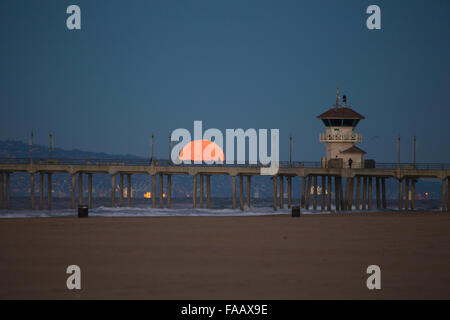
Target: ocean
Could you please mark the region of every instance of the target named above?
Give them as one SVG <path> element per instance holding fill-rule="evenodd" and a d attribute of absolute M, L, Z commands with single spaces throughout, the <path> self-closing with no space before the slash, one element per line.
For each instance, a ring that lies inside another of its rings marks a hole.
<path fill-rule="evenodd" d="M 243 212 L 239 208 L 239 197 L 237 200 L 238 209 L 231 209 L 232 203 L 231 198 L 211 198 L 211 209 L 201 208 L 192 209 L 192 199 L 186 198 L 172 198 L 171 209 L 165 208 L 159 208 L 159 198 L 156 202 L 156 208 L 151 208 L 151 199 L 140 198 L 132 199 L 132 207 L 111 207 L 111 201 L 107 198 L 95 198 L 93 201 L 93 208 L 89 209 L 89 216 L 120 217 L 170 216 L 258 216 L 278 214 L 291 214 L 291 210 L 287 208 L 287 200 L 284 201 L 284 209 L 273 210 L 272 199 L 252 199 L 252 204 L 249 209 L 246 205 Z M 77 209 L 70 209 L 71 198 L 52 198 L 52 210 L 46 210 L 46 199 L 44 199 L 44 210 L 31 210 L 29 197 L 11 197 L 11 210 L 0 209 L 0 218 L 33 218 L 77 216 Z M 441 211 L 441 200 L 416 200 L 416 211 Z M 376 201 L 371 202 L 373 207 L 372 212 L 378 212 L 382 211 L 389 212 L 397 211 L 398 204 L 397 200 L 387 200 L 387 209 L 376 209 Z M 312 210 L 312 204 L 309 210 L 301 209 L 302 214 L 307 214 L 330 213 L 329 211 L 320 211 L 320 198 L 319 196 L 318 203 L 318 210 Z M 299 199 L 294 199 L 292 205 L 299 205 Z M 336 208 L 332 204 L 332 214 Z M 36 209 L 38 206 L 38 198 L 36 198 Z M 204 203 L 206 208 L 206 199 Z M 353 212 L 355 212 L 353 203 Z M 126 205 L 126 198 L 124 202 Z M 346 213 L 342 211 L 339 213 Z"/>

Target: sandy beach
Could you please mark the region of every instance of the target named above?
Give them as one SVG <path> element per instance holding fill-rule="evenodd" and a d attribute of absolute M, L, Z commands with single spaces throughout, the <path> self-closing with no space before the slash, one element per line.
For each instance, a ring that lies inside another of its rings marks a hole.
<path fill-rule="evenodd" d="M 0 299 L 7 299 L 273 299 L 450 299 L 450 215 L 439 213 L 362 213 L 329 215 L 304 215 L 300 218 L 293 218 L 287 215 L 254 217 L 181 217 L 111 218 L 101 217 L 84 219 L 70 218 L 0 219 Z M 66 267 L 73 264 L 80 266 L 82 289 L 69 291 L 66 287 Z M 366 286 L 366 268 L 373 264 L 381 266 L 381 290 L 368 290 Z"/>

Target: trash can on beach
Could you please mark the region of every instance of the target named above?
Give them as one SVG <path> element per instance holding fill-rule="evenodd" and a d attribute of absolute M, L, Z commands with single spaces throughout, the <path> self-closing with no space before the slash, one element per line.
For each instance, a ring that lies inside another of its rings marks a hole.
<path fill-rule="evenodd" d="M 300 217 L 300 206 L 292 206 L 292 217 Z"/>
<path fill-rule="evenodd" d="M 88 206 L 84 205 L 80 205 L 79 207 L 78 205 L 78 217 L 81 218 L 87 218 L 88 216 Z"/>

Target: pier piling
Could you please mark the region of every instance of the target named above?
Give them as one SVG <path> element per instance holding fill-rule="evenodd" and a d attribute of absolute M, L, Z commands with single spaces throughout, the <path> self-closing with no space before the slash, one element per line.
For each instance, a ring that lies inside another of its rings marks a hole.
<path fill-rule="evenodd" d="M 51 210 L 52 208 L 52 173 L 47 173 L 47 183 L 48 181 L 47 190 L 47 206 L 48 210 Z"/>
<path fill-rule="evenodd" d="M 362 206 L 362 210 L 366 210 L 367 190 L 367 176 L 364 176 L 363 179 L 363 189 Z"/>
<path fill-rule="evenodd" d="M 132 194 L 131 179 L 131 174 L 127 174 L 127 206 L 130 207 L 131 207 L 131 198 Z M 170 204 L 170 199 L 169 202 Z"/>
<path fill-rule="evenodd" d="M 88 173 L 88 208 L 92 208 L 92 173 Z"/>
<path fill-rule="evenodd" d="M 10 172 L 6 172 L 6 208 L 9 209 L 10 209 Z"/>
<path fill-rule="evenodd" d="M 78 204 L 80 207 L 83 203 L 82 204 L 83 191 L 82 174 L 82 172 L 79 172 L 78 175 Z"/>
<path fill-rule="evenodd" d="M 163 194 L 164 189 L 163 185 L 164 181 L 164 176 L 161 172 L 161 174 L 159 174 L 159 207 L 162 208 L 164 207 L 164 203 Z"/>
<path fill-rule="evenodd" d="M 287 180 L 288 186 L 287 185 L 288 199 L 288 208 L 290 209 L 292 205 L 292 178 L 291 176 L 287 176 Z"/>
<path fill-rule="evenodd" d="M 0 209 L 3 209 L 4 205 L 4 177 L 3 172 L 0 172 Z"/>
<path fill-rule="evenodd" d="M 194 174 L 193 177 L 193 208 L 196 208 L 197 206 L 197 174 Z"/>
<path fill-rule="evenodd" d="M 171 174 L 167 175 L 167 208 L 171 208 L 171 193 L 172 195 L 171 188 Z M 131 191 L 130 189 L 130 193 L 128 193 L 130 200 L 131 198 Z M 129 188 L 131 189 L 131 187 Z"/>
<path fill-rule="evenodd" d="M 156 176 L 154 173 L 152 176 L 152 189 L 151 194 L 152 204 L 152 208 L 155 208 L 156 206 Z"/>
<path fill-rule="evenodd" d="M 115 205 L 115 184 L 116 186 L 115 178 L 115 174 L 112 174 L 111 177 L 111 206 L 114 207 Z M 153 193 L 152 196 L 153 198 Z"/>
<path fill-rule="evenodd" d="M 199 202 L 200 208 L 204 208 L 204 200 L 203 202 L 204 194 L 204 175 L 202 174 L 199 175 L 200 179 L 200 187 L 199 194 L 200 192 L 199 198 Z"/>
<path fill-rule="evenodd" d="M 236 209 L 236 176 L 234 175 L 231 176 L 232 192 L 232 209 Z"/>
<path fill-rule="evenodd" d="M 357 176 L 356 179 L 356 186 L 355 203 L 355 208 L 357 211 L 360 210 L 360 186 L 361 180 L 360 176 Z"/>
<path fill-rule="evenodd" d="M 386 195 L 386 188 L 385 184 L 385 180 L 384 176 L 381 180 L 382 186 L 382 206 L 385 210 L 387 208 Z"/>
<path fill-rule="evenodd" d="M 328 177 L 327 189 L 328 187 L 327 204 L 327 210 L 330 211 L 331 211 L 332 192 L 332 177 L 330 174 Z"/>
<path fill-rule="evenodd" d="M 31 209 L 34 210 L 35 208 L 35 196 L 34 192 L 35 186 L 35 178 L 34 173 L 31 173 L 30 176 L 30 193 Z"/>
<path fill-rule="evenodd" d="M 280 209 L 283 209 L 284 207 L 284 179 L 283 175 L 280 175 L 279 178 L 279 185 L 280 183 L 279 190 L 279 195 Z"/>
<path fill-rule="evenodd" d="M 244 179 L 243 175 L 240 175 L 239 178 L 239 192 L 240 210 L 243 211 L 244 209 L 244 196 L 243 177 Z"/>
<path fill-rule="evenodd" d="M 76 176 L 75 174 L 71 174 L 71 209 L 75 209 L 75 194 L 76 180 Z"/>
<path fill-rule="evenodd" d="M 43 202 L 44 194 L 43 196 L 44 188 L 44 174 L 45 173 L 41 172 L 39 174 L 40 181 L 39 192 L 39 210 L 43 210 Z"/>
<path fill-rule="evenodd" d="M 275 174 L 273 177 L 273 206 L 275 212 L 277 209 L 277 177 Z"/>
<path fill-rule="evenodd" d="M 250 208 L 251 206 L 251 177 L 249 174 L 247 177 L 247 207 Z"/>
<path fill-rule="evenodd" d="M 211 176 L 209 175 L 206 176 L 207 185 L 206 190 L 207 188 L 207 208 L 211 208 L 210 197 L 210 180 Z"/>

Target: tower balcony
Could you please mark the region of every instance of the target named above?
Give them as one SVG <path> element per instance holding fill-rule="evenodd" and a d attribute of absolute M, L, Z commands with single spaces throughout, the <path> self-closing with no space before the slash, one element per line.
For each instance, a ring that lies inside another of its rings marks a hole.
<path fill-rule="evenodd" d="M 328 133 L 330 134 L 324 133 L 320 133 L 320 142 L 344 142 L 357 143 L 361 143 L 362 141 L 362 135 L 363 134 L 351 132 L 353 133 Z"/>

